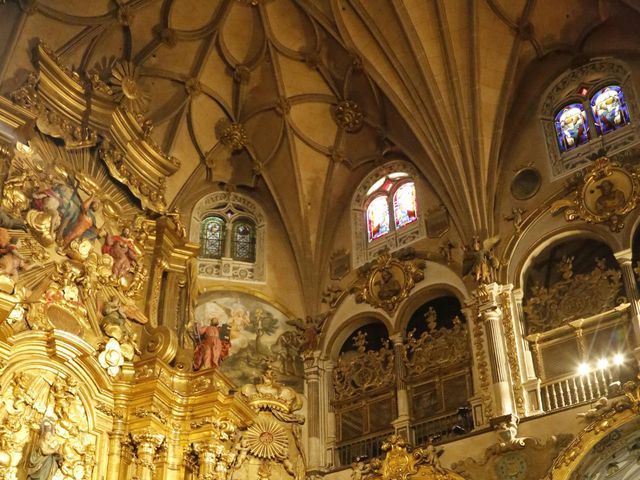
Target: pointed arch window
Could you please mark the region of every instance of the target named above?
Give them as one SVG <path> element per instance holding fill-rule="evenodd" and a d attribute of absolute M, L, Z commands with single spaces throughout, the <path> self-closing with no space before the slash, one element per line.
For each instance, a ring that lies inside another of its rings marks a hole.
<path fill-rule="evenodd" d="M 640 125 L 637 121 L 640 109 L 630 68 L 615 58 L 599 57 L 573 69 L 567 71 L 548 87 L 546 94 L 542 97 L 541 110 L 541 120 L 551 164 L 551 175 L 555 178 L 588 165 L 596 158 L 603 156 L 614 158 L 626 150 L 637 147 L 640 142 Z"/>
<path fill-rule="evenodd" d="M 223 256 L 225 249 L 225 233 L 226 223 L 224 219 L 218 216 L 209 216 L 202 221 L 201 228 L 201 236 L 200 240 L 201 246 L 201 257 L 208 258 L 218 259 Z"/>
<path fill-rule="evenodd" d="M 256 232 L 255 225 L 251 220 L 242 219 L 237 221 L 233 224 L 232 237 L 232 256 L 234 260 L 249 262 L 255 262 L 255 250 Z"/>
<path fill-rule="evenodd" d="M 393 251 L 404 247 L 426 236 L 426 225 L 419 213 L 423 207 L 420 203 L 421 194 L 420 177 L 414 166 L 404 159 L 395 159 L 377 168 L 364 178 L 355 191 L 352 200 L 352 239 L 353 251 L 352 262 L 354 267 L 362 265 L 376 257 L 383 251 Z"/>
<path fill-rule="evenodd" d="M 417 205 L 415 184 L 406 172 L 393 172 L 379 179 L 369 188 L 366 212 L 366 219 L 369 243 L 405 226 L 417 220 Z"/>

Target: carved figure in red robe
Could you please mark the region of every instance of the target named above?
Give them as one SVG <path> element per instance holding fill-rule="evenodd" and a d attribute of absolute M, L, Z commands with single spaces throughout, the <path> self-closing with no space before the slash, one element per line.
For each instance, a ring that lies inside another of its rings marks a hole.
<path fill-rule="evenodd" d="M 217 368 L 224 359 L 228 357 L 230 352 L 229 329 L 228 325 L 220 325 L 219 321 L 217 317 L 212 317 L 210 325 L 196 325 L 196 335 L 198 342 L 194 351 L 194 356 L 193 367 L 195 371 L 205 368 Z"/>

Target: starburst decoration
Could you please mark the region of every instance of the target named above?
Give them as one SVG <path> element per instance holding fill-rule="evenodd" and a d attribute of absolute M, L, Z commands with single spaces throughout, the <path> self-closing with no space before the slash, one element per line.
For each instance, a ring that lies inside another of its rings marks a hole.
<path fill-rule="evenodd" d="M 288 446 L 288 441 L 285 429 L 276 423 L 262 420 L 259 420 L 247 429 L 246 437 L 251 453 L 255 456 L 262 459 L 273 459 L 284 458 L 286 455 L 286 450 Z"/>
<path fill-rule="evenodd" d="M 140 83 L 136 66 L 132 62 L 120 61 L 113 66 L 111 74 L 111 81 L 114 97 L 124 109 L 133 113 L 144 113 L 148 106 L 149 100 L 149 96 L 147 92 Z"/>

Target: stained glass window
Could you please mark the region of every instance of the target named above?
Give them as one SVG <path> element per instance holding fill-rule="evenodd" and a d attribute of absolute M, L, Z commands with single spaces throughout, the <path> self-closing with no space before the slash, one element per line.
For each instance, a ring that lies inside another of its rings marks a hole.
<path fill-rule="evenodd" d="M 233 232 L 232 255 L 235 260 L 250 262 L 255 262 L 255 227 L 253 223 L 247 220 L 241 220 L 235 222 L 233 225 Z"/>
<path fill-rule="evenodd" d="M 591 100 L 591 106 L 595 122 L 597 134 L 600 135 L 606 134 L 617 129 L 622 126 L 626 125 L 630 120 L 628 108 L 626 104 L 623 91 L 619 86 L 614 85 L 603 88 L 594 95 Z"/>
<path fill-rule="evenodd" d="M 390 217 L 387 196 L 378 196 L 371 201 L 367 208 L 366 214 L 368 231 L 368 239 L 371 241 L 390 232 Z"/>
<path fill-rule="evenodd" d="M 201 256 L 205 258 L 221 258 L 224 253 L 225 225 L 225 220 L 217 216 L 211 216 L 204 219 L 201 224 Z"/>
<path fill-rule="evenodd" d="M 396 228 L 399 228 L 416 220 L 417 220 L 417 207 L 415 186 L 413 182 L 409 182 L 401 185 L 395 192 L 393 199 L 395 222 Z"/>
<path fill-rule="evenodd" d="M 583 105 L 579 103 L 574 103 L 566 106 L 556 115 L 555 122 L 556 130 L 560 151 L 565 152 L 575 148 L 585 143 L 589 140 L 588 124 L 585 111 Z"/>

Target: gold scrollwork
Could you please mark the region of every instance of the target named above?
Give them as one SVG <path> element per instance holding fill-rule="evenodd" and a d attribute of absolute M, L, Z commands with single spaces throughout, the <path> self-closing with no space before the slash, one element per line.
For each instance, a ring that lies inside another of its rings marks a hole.
<path fill-rule="evenodd" d="M 608 267 L 603 259 L 596 259 L 596 268 L 590 273 L 573 275 L 573 257 L 565 255 L 556 267 L 563 278 L 548 288 L 537 284 L 533 285 L 523 308 L 528 328 L 528 334 L 543 332 L 560 326 L 567 322 L 581 317 L 585 318 L 610 309 L 615 306 L 620 294 L 622 285 L 621 274 L 619 270 Z"/>
<path fill-rule="evenodd" d="M 417 339 L 414 335 L 415 329 L 409 332 L 404 348 L 405 363 L 410 376 L 416 376 L 443 366 L 456 365 L 470 361 L 468 326 L 457 317 L 454 318 L 452 328 L 437 327 L 437 315 L 434 309 L 430 308 L 425 316 L 428 328 Z"/>
<path fill-rule="evenodd" d="M 554 202 L 550 208 L 552 214 L 563 211 L 566 222 L 581 219 L 587 223 L 608 224 L 610 229 L 615 232 L 621 231 L 624 226 L 624 217 L 636 207 L 640 198 L 640 181 L 638 169 L 624 166 L 612 162 L 606 157 L 601 157 L 590 166 L 584 175 L 576 181 L 573 191 L 565 198 Z"/>
<path fill-rule="evenodd" d="M 350 289 L 355 295 L 356 302 L 360 303 L 365 302 L 376 308 L 382 308 L 389 313 L 393 313 L 402 301 L 406 299 L 416 283 L 424 279 L 425 262 L 418 259 L 412 259 L 402 260 L 384 252 L 371 264 L 367 264 L 358 271 L 358 278 Z"/>
<path fill-rule="evenodd" d="M 394 367 L 394 351 L 387 340 L 379 350 L 367 350 L 366 333 L 358 332 L 354 340 L 356 352 L 348 352 L 340 355 L 333 373 L 334 385 L 336 399 L 340 400 L 393 384 L 395 378 Z"/>

